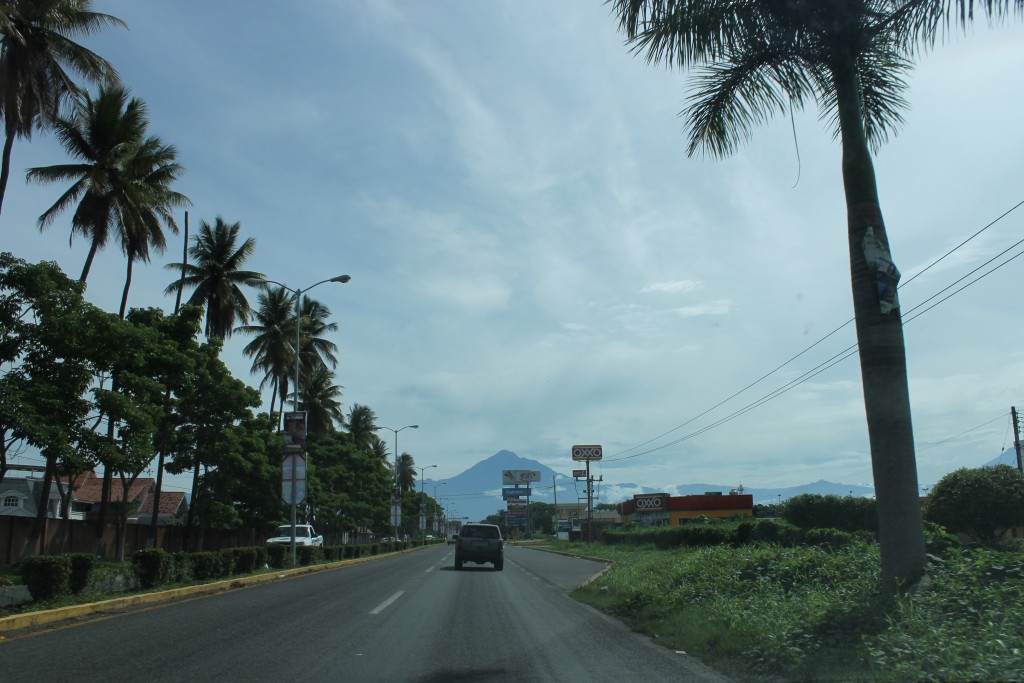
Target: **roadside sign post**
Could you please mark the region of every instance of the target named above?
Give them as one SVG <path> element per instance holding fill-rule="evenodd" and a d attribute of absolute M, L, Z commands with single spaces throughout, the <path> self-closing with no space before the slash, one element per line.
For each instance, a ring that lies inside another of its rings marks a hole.
<path fill-rule="evenodd" d="M 602 445 L 574 445 L 571 449 L 572 461 L 586 461 L 587 503 L 587 532 L 588 540 L 593 540 L 593 516 L 592 512 L 593 498 L 593 482 L 590 471 L 590 463 L 593 461 L 599 461 L 603 458 Z"/>
<path fill-rule="evenodd" d="M 284 501 L 290 505 L 290 514 L 291 532 L 290 549 L 292 565 L 296 565 L 296 539 L 297 505 L 306 499 L 306 458 L 305 451 L 307 431 L 305 410 L 284 413 L 284 456 L 282 466 L 282 490 Z"/>

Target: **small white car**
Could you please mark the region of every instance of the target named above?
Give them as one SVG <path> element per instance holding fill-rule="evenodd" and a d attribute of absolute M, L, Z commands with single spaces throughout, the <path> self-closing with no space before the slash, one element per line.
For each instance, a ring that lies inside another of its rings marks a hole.
<path fill-rule="evenodd" d="M 311 525 L 307 524 L 295 524 L 295 542 L 296 546 L 323 546 L 323 536 L 317 534 Z M 267 541 L 268 544 L 282 545 L 290 545 L 292 536 L 292 524 L 279 526 L 271 537 Z"/>

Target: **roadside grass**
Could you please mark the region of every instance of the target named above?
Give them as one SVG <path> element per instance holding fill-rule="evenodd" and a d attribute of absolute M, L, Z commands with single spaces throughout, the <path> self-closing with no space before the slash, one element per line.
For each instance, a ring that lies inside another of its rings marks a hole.
<path fill-rule="evenodd" d="M 558 549 L 614 561 L 600 579 L 577 590 L 574 597 L 619 618 L 668 647 L 685 652 L 724 673 L 744 681 L 800 680 L 805 681 L 1024 680 L 1024 557 L 1019 553 L 950 550 L 940 557 L 931 556 L 928 577 L 914 592 L 889 600 L 880 595 L 878 548 L 864 542 L 844 548 L 786 547 L 766 544 L 662 550 L 593 544 L 558 544 Z"/>

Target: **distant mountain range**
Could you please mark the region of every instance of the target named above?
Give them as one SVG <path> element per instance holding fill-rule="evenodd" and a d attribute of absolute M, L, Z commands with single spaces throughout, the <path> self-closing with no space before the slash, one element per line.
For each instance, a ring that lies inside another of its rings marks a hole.
<path fill-rule="evenodd" d="M 425 492 L 442 499 L 454 516 L 466 518 L 470 521 L 478 521 L 505 508 L 501 493 L 502 471 L 507 470 L 532 470 L 541 472 L 541 481 L 531 485 L 531 500 L 545 503 L 562 502 L 575 502 L 586 499 L 581 484 L 577 490 L 577 482 L 569 475 L 557 472 L 535 460 L 521 457 L 509 450 L 501 450 L 454 477 L 436 480 L 424 479 Z M 792 487 L 772 488 L 743 488 L 743 493 L 752 495 L 755 504 L 772 504 L 801 494 L 874 496 L 874 488 L 865 486 L 820 481 Z M 683 484 L 655 489 L 632 483 L 617 484 L 603 482 L 597 486 L 595 503 L 619 503 L 641 493 L 668 493 L 672 495 L 693 495 L 713 491 L 727 493 L 735 487 L 715 484 Z"/>

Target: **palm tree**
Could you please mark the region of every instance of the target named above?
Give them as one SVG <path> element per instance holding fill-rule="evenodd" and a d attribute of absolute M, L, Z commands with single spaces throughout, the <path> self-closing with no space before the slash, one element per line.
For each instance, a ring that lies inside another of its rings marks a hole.
<path fill-rule="evenodd" d="M 86 281 L 97 251 L 106 245 L 112 234 L 120 230 L 119 217 L 127 211 L 126 207 L 118 205 L 119 200 L 128 198 L 124 172 L 129 160 L 145 137 L 147 127 L 146 106 L 142 99 L 130 98 L 128 90 L 120 84 L 108 84 L 100 87 L 96 99 L 84 92 L 77 100 L 73 115 L 68 118 L 58 117 L 53 124 L 57 137 L 74 163 L 28 169 L 27 178 L 28 182 L 53 182 L 72 181 L 72 185 L 38 220 L 39 230 L 47 229 L 58 215 L 77 202 L 72 219 L 71 240 L 78 233 L 92 242 L 80 278 L 81 283 Z"/>
<path fill-rule="evenodd" d="M 386 441 L 375 434 L 374 439 L 369 450 L 370 454 L 386 465 L 389 461 L 390 455 Z"/>
<path fill-rule="evenodd" d="M 681 0 L 612 0 L 622 28 L 636 51 L 645 54 L 648 61 L 702 69 L 685 114 L 689 131 L 689 156 L 701 150 L 719 158 L 729 155 L 751 134 L 751 126 L 787 109 L 814 101 L 831 124 L 842 145 L 842 167 L 847 207 L 852 287 L 866 411 L 879 516 L 883 583 L 887 590 L 916 581 L 924 572 L 925 550 L 920 510 L 902 323 L 894 290 L 898 274 L 891 262 L 871 155 L 900 124 L 906 86 L 903 78 L 921 41 L 933 41 L 947 3 L 935 0 L 751 0 L 698 2 Z"/>
<path fill-rule="evenodd" d="M 201 220 L 200 229 L 189 252 L 196 263 L 180 263 L 168 264 L 165 268 L 186 273 L 181 280 L 186 286 L 195 288 L 187 304 L 206 306 L 205 334 L 208 338 L 215 337 L 223 340 L 231 335 L 237 319 L 244 323 L 249 321 L 250 305 L 241 289 L 241 285 L 264 279 L 263 273 L 241 270 L 242 265 L 252 254 L 255 248 L 255 239 L 249 238 L 238 246 L 240 223 L 228 224 L 218 215 L 214 226 Z M 179 286 L 180 280 L 176 280 L 164 290 L 168 294 L 173 293 Z"/>
<path fill-rule="evenodd" d="M 304 373 L 309 373 L 320 367 L 328 367 L 332 369 L 337 367 L 337 345 L 327 339 L 325 335 L 338 329 L 337 323 L 327 323 L 330 313 L 328 308 L 317 301 L 305 296 L 302 301 L 300 324 L 300 364 Z"/>
<path fill-rule="evenodd" d="M 416 481 L 416 471 L 415 462 L 413 456 L 407 452 L 403 452 L 398 459 L 398 484 L 403 492 L 415 489 Z"/>
<path fill-rule="evenodd" d="M 347 424 L 348 430 L 353 442 L 358 449 L 364 452 L 377 452 L 376 443 L 381 441 L 377 435 L 376 417 L 372 409 L 368 406 L 357 404 L 353 404 L 348 417 Z M 387 457 L 386 444 L 384 448 L 385 457 Z"/>
<path fill-rule="evenodd" d="M 313 435 L 319 435 L 336 432 L 336 425 L 344 423 L 344 414 L 340 401 L 342 387 L 334 383 L 334 374 L 325 366 L 321 365 L 311 372 L 307 372 L 303 377 L 300 395 L 300 407 L 307 412 L 307 432 Z"/>
<path fill-rule="evenodd" d="M 30 139 L 34 129 L 47 127 L 58 118 L 62 104 L 79 90 L 65 69 L 69 69 L 92 82 L 114 81 L 118 78 L 115 69 L 99 56 L 74 41 L 72 37 L 87 36 L 107 26 L 125 26 L 124 22 L 112 16 L 91 11 L 91 0 L 4 0 L 0 5 L 0 112 L 4 119 L 5 139 L 0 167 L 0 210 L 2 206 L 9 177 L 11 156 L 15 137 Z"/>
<path fill-rule="evenodd" d="M 293 354 L 294 338 L 294 308 L 291 294 L 282 287 L 269 287 L 259 294 L 254 324 L 237 327 L 235 331 L 256 336 L 243 350 L 245 355 L 254 358 L 251 371 L 255 373 L 264 372 L 260 387 L 261 391 L 270 383 L 272 391 L 270 413 L 273 417 L 276 400 L 280 397 L 282 411 L 288 392 L 290 374 L 294 366 Z"/>
<path fill-rule="evenodd" d="M 171 210 L 190 203 L 185 196 L 170 189 L 170 185 L 183 173 L 183 167 L 176 162 L 177 152 L 173 146 L 165 145 L 157 137 L 149 137 L 133 149 L 125 164 L 124 200 L 114 204 L 126 207 L 120 218 L 122 247 L 128 261 L 126 279 L 120 307 L 120 317 L 124 318 L 127 306 L 127 299 L 132 279 L 133 264 L 137 261 L 150 262 L 150 247 L 162 253 L 166 246 L 166 242 L 161 225 L 165 224 L 176 234 L 178 230 Z"/>

